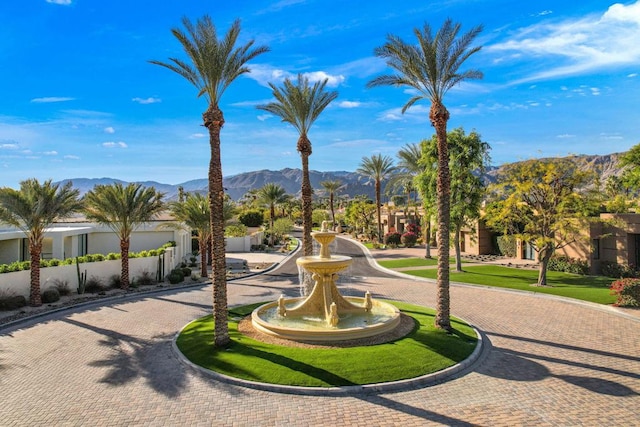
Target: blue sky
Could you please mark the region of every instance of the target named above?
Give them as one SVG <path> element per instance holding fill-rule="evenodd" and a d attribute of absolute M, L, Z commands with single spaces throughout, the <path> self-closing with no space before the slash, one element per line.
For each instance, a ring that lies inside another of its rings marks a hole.
<path fill-rule="evenodd" d="M 541 157 L 621 152 L 640 142 L 640 1 L 616 3 L 596 0 L 515 2 L 506 0 L 367 1 L 305 0 L 213 2 L 209 1 L 89 0 L 7 0 L 0 3 L 0 186 L 17 187 L 20 180 L 111 177 L 129 181 L 153 180 L 171 184 L 207 177 L 209 147 L 200 116 L 207 106 L 204 98 L 196 98 L 196 90 L 178 75 L 147 62 L 185 56 L 169 29 L 180 26 L 183 15 L 193 20 L 209 13 L 222 34 L 234 19 L 241 18 L 243 44 L 251 39 L 271 49 L 250 63 L 252 73 L 238 78 L 222 97 L 221 106 L 227 120 L 221 136 L 224 176 L 262 169 L 300 168 L 296 131 L 255 106 L 272 100 L 268 82 L 279 84 L 285 77 L 305 73 L 312 79 L 328 78 L 330 88 L 340 93 L 310 130 L 313 149 L 309 168 L 322 171 L 355 170 L 363 157 L 378 153 L 394 156 L 402 146 L 429 138 L 434 132 L 428 121 L 428 102 L 418 103 L 402 116 L 400 109 L 412 95 L 401 88 L 365 88 L 367 81 L 388 71 L 384 62 L 372 53 L 391 33 L 414 43 L 413 29 L 427 22 L 436 30 L 448 16 L 461 23 L 464 32 L 481 23 L 485 27 L 476 43 L 484 47 L 462 67 L 482 70 L 484 79 L 464 84 L 449 91 L 444 100 L 451 114 L 449 128 L 475 129 L 491 147 L 492 164 Z"/>

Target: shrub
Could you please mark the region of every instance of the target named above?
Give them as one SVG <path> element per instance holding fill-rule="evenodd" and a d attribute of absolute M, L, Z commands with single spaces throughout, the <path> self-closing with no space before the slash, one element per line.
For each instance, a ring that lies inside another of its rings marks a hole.
<path fill-rule="evenodd" d="M 185 267 L 181 267 L 182 272 L 185 278 L 186 277 L 190 277 L 192 272 L 191 268 L 184 266 Z"/>
<path fill-rule="evenodd" d="M 420 236 L 421 233 L 421 227 L 418 225 L 414 223 L 409 223 L 411 224 L 407 224 L 405 228 L 405 232 L 410 232 Z"/>
<path fill-rule="evenodd" d="M 256 252 L 261 252 L 265 250 L 266 248 L 267 247 L 263 244 L 254 245 L 256 244 L 252 245 L 251 244 L 250 250 L 251 252 L 258 251 Z"/>
<path fill-rule="evenodd" d="M 168 279 L 171 284 L 176 284 L 181 282 L 184 281 L 184 274 L 182 270 L 183 269 L 177 268 L 170 272 Z"/>
<path fill-rule="evenodd" d="M 15 310 L 23 307 L 27 305 L 27 301 L 25 297 L 21 295 L 16 295 L 13 293 L 6 291 L 0 291 L 0 311 L 4 311 Z"/>
<path fill-rule="evenodd" d="M 413 232 L 405 232 L 401 237 L 401 241 L 404 246 L 409 248 L 414 247 L 417 241 L 417 235 Z"/>
<path fill-rule="evenodd" d="M 258 210 L 247 210 L 239 215 L 238 220 L 243 224 L 248 227 L 257 227 L 262 225 L 264 221 L 264 215 L 262 211 Z"/>
<path fill-rule="evenodd" d="M 549 260 L 548 269 L 552 271 L 557 271 L 571 273 L 576 274 L 585 275 L 589 274 L 589 266 L 587 261 L 571 258 L 564 256 L 554 256 Z"/>
<path fill-rule="evenodd" d="M 102 254 L 94 254 L 93 256 L 93 260 L 96 262 L 104 261 L 105 260 L 105 256 Z"/>
<path fill-rule="evenodd" d="M 68 258 L 63 261 L 63 265 L 71 265 L 75 264 L 75 258 Z"/>
<path fill-rule="evenodd" d="M 606 262 L 602 262 L 601 267 L 603 276 L 618 278 L 629 278 L 637 276 L 637 270 L 632 266 L 625 264 L 620 264 L 613 262 Z"/>
<path fill-rule="evenodd" d="M 105 290 L 103 284 L 99 278 L 95 276 L 91 276 L 86 282 L 85 287 L 85 292 L 88 293 L 97 293 L 101 292 Z"/>
<path fill-rule="evenodd" d="M 96 261 L 93 254 L 87 254 L 83 257 L 80 258 L 84 258 L 84 261 L 81 262 L 86 262 L 88 263 Z"/>
<path fill-rule="evenodd" d="M 66 296 L 71 294 L 71 290 L 67 281 L 59 279 L 54 279 L 52 282 L 53 287 L 59 292 L 60 296 Z"/>
<path fill-rule="evenodd" d="M 52 303 L 56 302 L 60 300 L 60 294 L 57 289 L 53 288 L 48 288 L 42 292 L 41 298 L 43 303 Z"/>
<path fill-rule="evenodd" d="M 118 253 L 109 253 L 106 258 L 108 259 L 106 260 L 115 260 L 120 259 L 120 256 L 122 256 Z"/>
<path fill-rule="evenodd" d="M 137 257 L 141 258 L 150 256 L 149 255 L 149 252 L 145 250 L 144 250 L 137 253 Z"/>
<path fill-rule="evenodd" d="M 120 275 L 115 274 L 115 275 L 110 276 L 109 281 L 109 288 L 113 289 L 117 289 L 122 287 L 122 280 Z"/>
<path fill-rule="evenodd" d="M 54 258 L 55 259 L 50 259 L 48 262 L 48 266 L 51 267 L 53 267 L 61 265 L 62 261 Z"/>
<path fill-rule="evenodd" d="M 87 261 L 87 257 L 86 255 L 84 256 L 78 256 L 77 259 L 77 263 L 85 263 L 89 262 Z"/>
<path fill-rule="evenodd" d="M 636 307 L 640 307 L 640 279 L 636 278 L 624 278 L 614 281 L 611 285 L 611 294 L 616 295 L 617 299 L 614 305 L 617 306 Z"/>
<path fill-rule="evenodd" d="M 225 236 L 228 237 L 243 237 L 247 235 L 247 226 L 241 223 L 237 224 L 232 224 L 225 227 Z"/>
<path fill-rule="evenodd" d="M 148 256 L 158 256 L 158 250 L 156 249 L 152 249 L 148 251 Z"/>
<path fill-rule="evenodd" d="M 384 235 L 384 243 L 385 245 L 396 246 L 400 244 L 401 242 L 401 234 L 397 232 L 391 232 Z"/>
<path fill-rule="evenodd" d="M 499 254 L 508 257 L 512 258 L 516 256 L 516 238 L 511 235 L 502 235 L 496 237 Z"/>
<path fill-rule="evenodd" d="M 161 248 L 165 248 L 176 247 L 177 245 L 175 241 L 169 241 L 161 246 L 163 247 Z"/>
<path fill-rule="evenodd" d="M 19 263 L 19 269 L 24 271 L 30 269 L 31 262 L 29 261 L 24 261 Z"/>
<path fill-rule="evenodd" d="M 154 279 L 152 275 L 147 271 L 146 270 L 141 273 L 141 275 L 137 277 L 136 281 L 138 285 L 143 286 L 149 286 L 155 284 Z"/>

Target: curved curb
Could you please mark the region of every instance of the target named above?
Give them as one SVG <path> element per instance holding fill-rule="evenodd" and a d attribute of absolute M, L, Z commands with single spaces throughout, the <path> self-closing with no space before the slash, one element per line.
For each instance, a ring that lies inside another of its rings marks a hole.
<path fill-rule="evenodd" d="M 177 358 L 184 364 L 202 376 L 232 385 L 258 390 L 286 394 L 292 394 L 310 396 L 341 396 L 386 393 L 404 391 L 432 386 L 461 377 L 471 372 L 485 360 L 491 348 L 491 344 L 485 334 L 469 323 L 477 335 L 477 343 L 471 355 L 459 363 L 439 371 L 409 379 L 380 383 L 361 385 L 337 387 L 317 387 L 291 386 L 246 380 L 230 376 L 213 371 L 196 364 L 189 360 L 180 350 L 177 345 L 177 338 L 191 322 L 181 329 L 174 337 L 172 341 L 172 350 Z"/>
<path fill-rule="evenodd" d="M 450 284 L 457 287 L 476 289 L 483 289 L 498 292 L 510 293 L 524 295 L 532 297 L 548 299 L 581 306 L 605 312 L 636 322 L 640 323 L 640 317 L 623 312 L 612 306 L 561 296 L 532 291 L 504 288 L 485 285 L 456 282 L 451 281 Z M 344 237 L 341 237 L 359 246 L 363 251 L 370 265 L 377 270 L 402 278 L 416 282 L 423 282 L 435 284 L 436 280 L 411 275 L 381 266 L 376 262 L 369 249 L 361 243 L 355 240 Z"/>

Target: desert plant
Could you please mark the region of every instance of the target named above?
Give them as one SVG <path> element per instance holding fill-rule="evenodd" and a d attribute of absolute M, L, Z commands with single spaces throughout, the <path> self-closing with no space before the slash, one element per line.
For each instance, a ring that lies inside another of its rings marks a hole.
<path fill-rule="evenodd" d="M 611 294 L 617 295 L 617 299 L 614 304 L 615 306 L 640 307 L 640 279 L 636 278 L 625 278 L 614 281 L 611 285 Z"/>
<path fill-rule="evenodd" d="M 258 227 L 262 225 L 264 221 L 264 215 L 263 211 L 259 210 L 247 210 L 239 215 L 238 220 L 244 225 L 248 227 Z"/>
<path fill-rule="evenodd" d="M 27 301 L 25 297 L 21 295 L 16 295 L 14 292 L 5 290 L 0 290 L 0 311 L 6 311 L 15 310 L 23 307 L 27 305 Z"/>
<path fill-rule="evenodd" d="M 56 288 L 48 288 L 42 292 L 41 298 L 43 303 L 52 303 L 56 302 L 60 300 L 60 294 Z"/>
<path fill-rule="evenodd" d="M 79 257 L 76 257 L 76 268 L 78 280 L 78 286 L 77 290 L 78 294 L 84 294 L 86 290 L 87 278 L 87 274 L 86 270 L 82 273 L 80 272 L 80 268 L 79 266 L 80 262 Z"/>
<path fill-rule="evenodd" d="M 149 272 L 145 270 L 136 279 L 137 284 L 140 286 L 149 286 L 154 284 L 154 280 L 152 276 Z"/>
<path fill-rule="evenodd" d="M 65 280 L 57 279 L 53 279 L 52 284 L 53 287 L 59 292 L 60 296 L 66 296 L 71 294 L 71 290 L 70 290 L 68 282 Z"/>
<path fill-rule="evenodd" d="M 85 292 L 92 293 L 99 293 L 104 291 L 105 289 L 101 279 L 95 276 L 91 276 L 86 282 L 85 288 Z"/>
<path fill-rule="evenodd" d="M 184 274 L 182 270 L 183 269 L 177 268 L 170 272 L 168 279 L 171 284 L 176 284 L 181 282 L 184 281 Z"/>
<path fill-rule="evenodd" d="M 109 277 L 109 288 L 116 289 L 121 287 L 122 285 L 122 280 L 120 275 L 115 274 Z"/>

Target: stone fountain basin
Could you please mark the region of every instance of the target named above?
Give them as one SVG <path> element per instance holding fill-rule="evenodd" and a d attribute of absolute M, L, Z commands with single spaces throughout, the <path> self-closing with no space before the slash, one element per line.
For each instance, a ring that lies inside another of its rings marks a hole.
<path fill-rule="evenodd" d="M 352 264 L 352 258 L 347 256 L 332 255 L 328 258 L 319 256 L 307 256 L 301 257 L 296 260 L 297 265 L 310 272 L 320 274 L 331 274 L 340 272 Z"/>
<path fill-rule="evenodd" d="M 336 327 L 329 327 L 321 316 L 314 318 L 310 316 L 282 317 L 277 316 L 278 302 L 271 302 L 263 305 L 254 310 L 252 314 L 252 323 L 255 329 L 261 332 L 281 338 L 296 341 L 323 342 L 342 341 L 369 337 L 391 331 L 400 324 L 400 310 L 391 304 L 374 299 L 371 313 L 352 313 L 344 317 Z M 305 299 L 303 298 L 290 298 L 285 300 L 285 306 L 292 308 Z M 355 305 L 362 305 L 365 298 L 351 297 L 344 298 Z"/>

